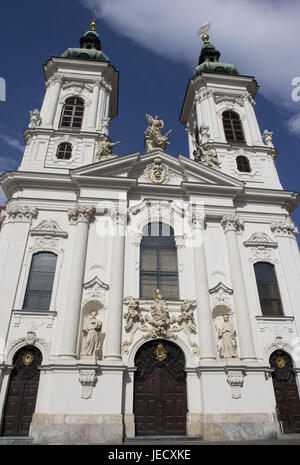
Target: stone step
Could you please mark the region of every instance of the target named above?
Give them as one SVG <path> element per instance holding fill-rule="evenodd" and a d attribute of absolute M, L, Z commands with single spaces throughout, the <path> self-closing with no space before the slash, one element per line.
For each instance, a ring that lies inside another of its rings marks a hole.
<path fill-rule="evenodd" d="M 3 445 L 24 445 L 31 444 L 33 443 L 33 439 L 29 437 L 16 436 L 1 436 L 0 439 L 0 446 Z"/>
<path fill-rule="evenodd" d="M 192 437 L 181 435 L 162 435 L 156 436 L 138 436 L 131 438 L 125 438 L 124 441 L 125 443 L 136 442 L 156 442 L 154 441 L 161 442 L 166 441 L 170 442 L 174 441 L 198 441 L 204 439 L 201 437 Z"/>

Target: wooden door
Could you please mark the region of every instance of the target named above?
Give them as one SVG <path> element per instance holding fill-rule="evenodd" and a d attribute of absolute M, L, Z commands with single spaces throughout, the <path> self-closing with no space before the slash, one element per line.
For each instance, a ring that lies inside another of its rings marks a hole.
<path fill-rule="evenodd" d="M 270 359 L 270 363 L 274 371 L 272 374 L 274 391 L 280 420 L 282 424 L 284 434 L 300 433 L 300 402 L 298 390 L 293 369 L 293 364 L 289 355 L 282 350 L 278 350 L 271 355 Z"/>
<path fill-rule="evenodd" d="M 28 346 L 18 351 L 14 360 L 14 367 L 11 374 L 4 411 L 2 425 L 2 436 L 28 436 L 30 426 L 35 408 L 39 379 L 39 372 L 38 365 L 40 365 L 42 357 L 40 352 L 36 347 Z"/>
<path fill-rule="evenodd" d="M 136 359 L 137 371 L 135 377 L 134 407 L 136 431 L 136 435 L 186 435 L 186 417 L 187 413 L 186 392 L 186 382 L 184 369 L 185 363 L 183 354 L 179 348 L 168 341 L 153 341 L 144 345 L 137 354 Z"/>

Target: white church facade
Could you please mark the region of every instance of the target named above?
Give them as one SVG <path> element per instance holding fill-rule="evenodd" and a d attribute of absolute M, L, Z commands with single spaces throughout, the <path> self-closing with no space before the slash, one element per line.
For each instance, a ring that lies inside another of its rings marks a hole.
<path fill-rule="evenodd" d="M 203 33 L 203 46 L 195 74 L 189 81 L 180 117 L 189 137 L 189 156 L 167 154 L 169 132 L 164 132 L 164 121 L 146 114 L 145 151 L 116 157 L 109 134 L 110 123 L 117 114 L 118 90 L 118 73 L 101 50 L 95 22 L 81 39 L 80 48 L 68 49 L 61 57 L 51 57 L 44 66 L 46 90 L 41 109 L 32 111 L 29 125 L 25 132 L 26 149 L 19 169 L 1 174 L 1 184 L 8 200 L 1 217 L 0 248 L 0 385 L 1 437 L 31 437 L 34 443 L 55 444 L 86 444 L 119 443 L 127 438 L 161 436 L 201 437 L 208 440 L 232 440 L 276 437 L 282 434 L 300 432 L 300 349 L 300 261 L 296 237 L 298 232 L 291 215 L 298 203 L 298 194 L 282 189 L 275 165 L 276 153 L 270 131 L 260 132 L 254 109 L 257 84 L 253 77 L 240 75 L 235 66 L 218 62 L 220 54 Z"/>

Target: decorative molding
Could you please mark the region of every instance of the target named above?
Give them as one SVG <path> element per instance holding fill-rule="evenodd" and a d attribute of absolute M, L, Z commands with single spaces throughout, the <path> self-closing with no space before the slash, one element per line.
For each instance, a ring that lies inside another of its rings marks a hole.
<path fill-rule="evenodd" d="M 292 354 L 294 348 L 290 344 L 285 341 L 284 341 L 282 337 L 277 335 L 274 339 L 273 342 L 267 344 L 264 348 L 264 356 L 266 360 L 269 360 L 270 355 L 275 351 L 280 349 L 285 351 L 290 354 Z"/>
<path fill-rule="evenodd" d="M 103 308 L 105 311 L 107 307 L 107 291 L 110 287 L 102 281 L 96 276 L 94 278 L 83 285 L 83 293 L 82 304 L 81 306 L 83 310 L 89 302 L 93 302 L 98 301 L 99 306 L 96 310 Z"/>
<path fill-rule="evenodd" d="M 27 332 L 26 336 L 12 340 L 9 343 L 7 353 L 7 361 L 12 360 L 14 354 L 22 347 L 28 345 L 32 345 L 37 347 L 41 349 L 43 353 L 43 362 L 45 362 L 44 358 L 48 356 L 49 350 L 49 344 L 45 339 L 36 337 L 36 333 L 32 328 Z"/>
<path fill-rule="evenodd" d="M 70 223 L 71 224 L 75 225 L 79 222 L 81 222 L 90 223 L 95 213 L 95 208 L 92 206 L 88 206 L 76 204 L 73 208 L 68 210 L 68 215 Z"/>
<path fill-rule="evenodd" d="M 226 379 L 231 389 L 231 394 L 233 399 L 237 399 L 241 398 L 241 392 L 243 385 L 245 373 L 241 370 L 234 370 L 226 369 Z"/>
<path fill-rule="evenodd" d="M 208 290 L 211 296 L 212 302 L 212 307 L 214 308 L 219 305 L 224 305 L 230 308 L 231 306 L 231 302 L 232 300 L 230 296 L 232 296 L 233 292 L 233 290 L 228 287 L 221 282 L 219 282 L 216 286 Z"/>
<path fill-rule="evenodd" d="M 41 236 L 58 237 L 68 238 L 68 233 L 62 230 L 61 228 L 55 220 L 49 219 L 51 220 L 46 220 L 42 221 L 39 225 L 34 228 L 30 230 L 30 235 L 35 236 Z"/>
<path fill-rule="evenodd" d="M 78 378 L 80 383 L 82 387 L 81 394 L 81 398 L 87 399 L 91 398 L 92 394 L 93 386 L 94 388 L 97 382 L 97 378 L 96 374 L 97 368 L 94 369 L 80 369 L 79 372 L 79 376 Z"/>
<path fill-rule="evenodd" d="M 267 234 L 261 232 L 257 232 L 253 234 L 252 234 L 249 240 L 244 242 L 245 247 L 264 247 L 277 248 L 278 246 L 277 242 L 272 241 Z"/>
<path fill-rule="evenodd" d="M 13 327 L 20 327 L 22 323 L 22 325 L 30 327 L 32 331 L 45 324 L 47 328 L 52 328 L 57 312 L 55 311 L 41 311 L 19 310 L 13 310 Z M 27 325 L 24 321 L 29 320 Z"/>
<path fill-rule="evenodd" d="M 46 82 L 46 87 L 48 87 L 56 83 L 57 82 L 62 83 L 63 81 L 63 76 L 61 74 L 57 73 L 56 73 L 51 76 L 50 76 Z"/>

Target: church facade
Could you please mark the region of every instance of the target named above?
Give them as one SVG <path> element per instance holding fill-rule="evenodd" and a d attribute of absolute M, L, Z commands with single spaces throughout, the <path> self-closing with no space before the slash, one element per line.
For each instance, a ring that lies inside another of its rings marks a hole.
<path fill-rule="evenodd" d="M 80 39 L 80 48 L 67 49 L 61 57 L 51 57 L 44 66 L 46 90 L 41 109 L 30 112 L 30 123 L 25 132 L 26 149 L 19 169 L 1 174 L 1 184 L 9 201 L 1 214 L 0 253 L 0 380 L 1 436 L 28 437 L 38 444 L 94 444 L 122 442 L 126 438 L 159 436 L 200 437 L 209 440 L 232 440 L 276 437 L 282 434 L 300 432 L 299 363 L 300 312 L 300 263 L 296 237 L 298 232 L 291 215 L 298 203 L 298 194 L 282 189 L 275 164 L 276 152 L 270 131 L 260 132 L 254 109 L 257 84 L 253 77 L 240 75 L 236 67 L 219 61 L 220 55 L 205 32 L 198 66 L 188 84 L 180 117 L 189 138 L 189 154 L 176 156 L 167 153 L 169 133 L 158 116 L 146 115 L 145 154 L 113 155 L 114 142 L 109 138 L 109 125 L 117 113 L 118 91 L 118 72 L 102 51 L 96 25 L 93 21 L 90 30 Z"/>

